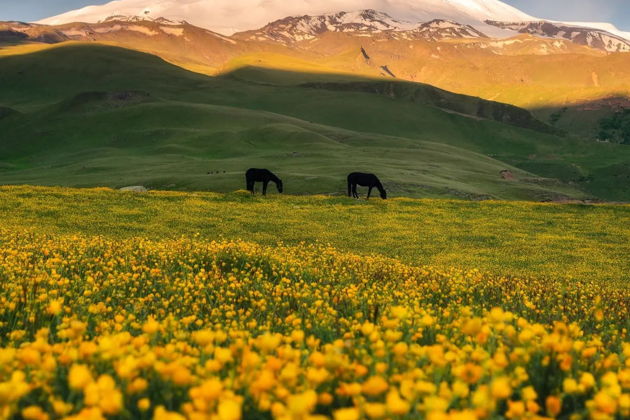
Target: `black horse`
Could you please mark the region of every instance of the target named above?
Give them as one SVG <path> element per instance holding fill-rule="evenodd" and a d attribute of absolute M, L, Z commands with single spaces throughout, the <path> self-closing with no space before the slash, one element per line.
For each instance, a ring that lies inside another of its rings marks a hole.
<path fill-rule="evenodd" d="M 380 181 L 377 176 L 373 174 L 361 173 L 356 173 L 356 172 L 348 175 L 347 179 L 348 183 L 348 197 L 360 198 L 357 192 L 357 185 L 367 187 L 369 187 L 367 198 L 369 200 L 373 187 L 379 190 L 382 200 L 387 198 L 387 194 Z"/>
<path fill-rule="evenodd" d="M 262 194 L 266 196 L 267 189 L 269 182 L 274 182 L 276 185 L 279 193 L 283 193 L 283 184 L 280 178 L 267 169 L 260 169 L 252 168 L 246 171 L 246 180 L 247 190 L 254 194 L 254 186 L 256 182 L 263 182 L 263 190 Z"/>

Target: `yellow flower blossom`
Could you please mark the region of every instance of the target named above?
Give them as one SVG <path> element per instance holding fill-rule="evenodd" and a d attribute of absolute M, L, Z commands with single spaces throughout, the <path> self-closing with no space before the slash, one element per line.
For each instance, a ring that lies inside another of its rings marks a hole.
<path fill-rule="evenodd" d="M 363 383 L 362 388 L 362 392 L 367 395 L 374 396 L 384 393 L 388 388 L 389 386 L 386 380 L 379 376 L 374 376 L 369 378 L 366 382 Z"/>
<path fill-rule="evenodd" d="M 231 399 L 227 399 L 220 402 L 218 408 L 218 420 L 241 420 L 241 404 L 236 401 Z"/>
<path fill-rule="evenodd" d="M 79 390 L 82 390 L 93 381 L 92 375 L 88 367 L 84 365 L 78 364 L 74 364 L 70 369 L 68 377 L 68 381 L 71 388 Z"/>
<path fill-rule="evenodd" d="M 387 395 L 386 400 L 387 411 L 395 415 L 403 415 L 407 413 L 410 408 L 410 404 L 406 401 L 400 397 L 399 393 L 395 390 L 391 390 Z"/>
<path fill-rule="evenodd" d="M 354 419 L 425 418 L 431 420 L 474 420 L 484 418 L 534 419 L 587 416 L 595 420 L 627 417 L 630 413 L 630 336 L 621 314 L 628 311 L 627 290 L 599 285 L 587 278 L 564 283 L 557 280 L 493 275 L 481 271 L 417 266 L 375 255 L 355 255 L 324 245 L 268 246 L 231 240 L 208 240 L 200 236 L 171 239 L 124 238 L 53 234 L 49 237 L 11 232 L 0 226 L 0 277 L 0 329 L 6 332 L 0 345 L 0 418 L 98 420 L 141 413 L 159 420 L 237 420 L 246 416 L 293 420 Z M 593 307 L 605 308 L 604 318 L 593 327 Z M 552 377 L 554 386 L 540 386 L 541 377 Z"/>
<path fill-rule="evenodd" d="M 360 418 L 360 412 L 355 408 L 342 408 L 344 409 L 339 409 L 334 411 L 334 420 L 359 420 Z"/>
<path fill-rule="evenodd" d="M 512 389 L 509 382 L 509 379 L 505 377 L 494 378 L 491 384 L 491 392 L 493 397 L 497 399 L 507 399 L 512 393 Z"/>

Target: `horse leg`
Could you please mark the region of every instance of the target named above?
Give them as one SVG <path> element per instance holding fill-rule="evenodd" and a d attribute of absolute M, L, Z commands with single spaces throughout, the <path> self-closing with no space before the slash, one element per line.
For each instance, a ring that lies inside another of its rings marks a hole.
<path fill-rule="evenodd" d="M 373 188 L 371 185 L 368 190 L 367 199 L 368 201 L 370 198 L 371 192 Z"/>
<path fill-rule="evenodd" d="M 253 183 L 250 179 L 246 179 L 246 185 L 247 190 L 251 192 L 253 196 L 254 192 L 254 181 Z"/>
<path fill-rule="evenodd" d="M 353 184 L 352 187 L 352 192 L 353 198 L 358 199 L 359 197 L 357 191 L 357 184 Z"/>
<path fill-rule="evenodd" d="M 269 181 L 264 181 L 263 184 L 263 196 L 267 195 L 266 194 Z"/>

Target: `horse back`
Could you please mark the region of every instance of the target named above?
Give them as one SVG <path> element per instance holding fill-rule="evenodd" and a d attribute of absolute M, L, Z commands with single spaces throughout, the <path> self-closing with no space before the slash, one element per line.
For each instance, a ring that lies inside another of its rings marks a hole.
<path fill-rule="evenodd" d="M 251 168 L 246 171 L 246 175 L 257 175 L 266 170 L 263 169 L 255 168 Z"/>
<path fill-rule="evenodd" d="M 277 179 L 277 177 L 270 171 L 267 169 L 251 168 L 246 171 L 246 175 L 247 179 L 251 179 L 257 182 L 261 182 Z"/>
<path fill-rule="evenodd" d="M 354 173 L 349 174 L 347 179 L 349 183 L 355 183 L 362 186 L 368 186 L 375 185 L 380 182 L 377 177 L 373 174 L 357 172 L 352 172 Z"/>

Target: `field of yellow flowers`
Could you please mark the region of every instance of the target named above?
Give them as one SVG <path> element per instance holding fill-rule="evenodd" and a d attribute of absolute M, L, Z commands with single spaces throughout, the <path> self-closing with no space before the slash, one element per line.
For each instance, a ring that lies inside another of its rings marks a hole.
<path fill-rule="evenodd" d="M 113 192 L 21 188 L 0 190 L 4 223 L 0 228 L 0 418 L 35 419 L 338 419 L 528 419 L 561 418 L 623 419 L 630 416 L 630 291 L 624 279 L 612 283 L 593 276 L 509 276 L 477 270 L 408 263 L 384 256 L 352 253 L 322 244 L 273 245 L 220 238 L 213 240 L 203 233 L 172 237 L 155 228 L 153 234 L 128 234 L 132 228 L 106 214 L 93 220 L 94 225 L 76 225 L 80 206 L 89 214 L 102 195 L 114 197 Z M 71 195 L 84 201 L 66 201 L 67 219 L 50 222 L 57 199 Z M 156 200 L 166 208 L 177 194 L 142 198 L 126 195 L 123 201 Z M 288 215 L 299 200 L 288 198 L 284 204 Z M 39 208 L 40 226 L 34 226 L 32 208 Z M 380 214 L 392 210 L 379 204 L 369 210 Z M 192 206 L 206 196 L 188 198 Z M 233 199 L 213 195 L 215 202 Z M 189 207 L 181 207 L 180 213 L 195 212 Z M 260 224 L 271 215 L 261 212 Z M 152 226 L 149 214 L 144 227 Z M 190 226 L 179 225 L 184 234 Z M 410 201 L 392 205 L 409 206 Z"/>

